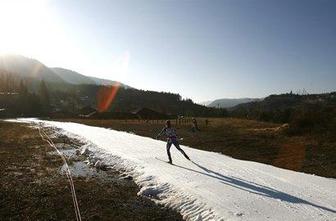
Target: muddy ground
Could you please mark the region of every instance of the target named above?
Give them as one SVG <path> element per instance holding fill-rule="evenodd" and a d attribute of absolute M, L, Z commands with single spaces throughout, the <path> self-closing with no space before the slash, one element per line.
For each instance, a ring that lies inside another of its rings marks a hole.
<path fill-rule="evenodd" d="M 61 170 L 63 163 L 61 159 L 47 143 L 42 140 L 36 128 L 31 128 L 24 124 L 12 123 L 0 121 L 0 220 L 75 220 L 75 213 L 68 180 Z M 79 165 L 86 175 L 76 174 L 73 178 L 82 219 L 83 220 L 127 220 L 182 220 L 181 216 L 176 212 L 155 204 L 151 200 L 137 195 L 139 188 L 130 178 L 126 179 L 121 177 L 121 172 L 110 169 L 98 171 L 83 163 L 84 157 L 79 156 L 69 160 L 69 166 Z M 73 152 L 74 147 L 78 145 L 78 141 L 63 138 L 52 139 L 58 147 L 67 152 Z"/>

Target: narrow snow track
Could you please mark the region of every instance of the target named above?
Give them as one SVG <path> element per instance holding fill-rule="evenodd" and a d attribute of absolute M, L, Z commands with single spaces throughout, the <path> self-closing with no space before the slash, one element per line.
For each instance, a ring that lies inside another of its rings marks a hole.
<path fill-rule="evenodd" d="M 83 140 L 88 143 L 90 151 L 105 163 L 127 171 L 128 175 L 133 176 L 136 183 L 141 187 L 140 194 L 150 197 L 155 201 L 180 212 L 186 220 L 327 220 L 336 221 L 336 180 L 277 168 L 272 166 L 254 162 L 238 160 L 218 153 L 203 151 L 184 146 L 182 147 L 193 161 L 188 161 L 173 147 L 172 154 L 174 166 L 156 159 L 166 159 L 165 143 L 160 141 L 123 132 L 73 123 L 68 123 L 30 119 L 18 119 L 17 121 L 35 124 L 42 123 L 46 126 L 59 129 L 60 133 Z"/>

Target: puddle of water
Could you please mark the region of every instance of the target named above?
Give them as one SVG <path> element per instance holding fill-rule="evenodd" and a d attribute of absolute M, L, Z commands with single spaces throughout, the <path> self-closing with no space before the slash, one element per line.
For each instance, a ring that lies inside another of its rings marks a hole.
<path fill-rule="evenodd" d="M 91 168 L 86 164 L 84 162 L 78 161 L 76 162 L 74 162 L 70 165 L 69 166 L 70 171 L 72 176 L 79 177 L 86 177 L 88 178 L 97 177 L 99 174 L 96 170 L 95 168 Z M 63 165 L 60 169 L 60 173 L 64 175 L 66 174 L 66 165 Z"/>
<path fill-rule="evenodd" d="M 107 181 L 115 180 L 115 181 L 119 180 L 119 177 L 112 173 L 106 171 L 105 165 L 100 165 L 101 163 L 100 161 L 91 155 L 89 149 L 87 145 L 83 145 L 81 148 L 77 149 L 73 148 L 69 149 L 58 149 L 64 156 L 67 160 L 72 177 L 81 177 L 89 179 L 92 178 L 98 178 L 102 180 Z M 59 168 L 59 173 L 62 175 L 66 175 L 66 164 Z M 47 153 L 50 155 L 58 155 L 57 151 L 51 151 Z M 83 157 L 87 159 L 83 161 Z M 101 168 L 102 169 L 96 169 Z"/>
<path fill-rule="evenodd" d="M 93 178 L 97 178 L 103 181 L 120 181 L 119 177 L 112 173 L 112 174 L 107 171 L 99 170 L 94 167 L 91 167 L 86 163 L 82 161 L 75 161 L 74 163 L 73 161 L 69 167 L 72 177 L 80 177 L 89 179 Z M 65 175 L 66 175 L 66 165 L 63 165 L 60 169 L 60 174 Z"/>
<path fill-rule="evenodd" d="M 77 156 L 76 149 L 60 149 L 59 151 L 67 158 L 76 158 Z M 57 155 L 59 154 L 55 151 L 50 151 L 52 152 L 48 152 L 48 154 L 53 155 Z"/>

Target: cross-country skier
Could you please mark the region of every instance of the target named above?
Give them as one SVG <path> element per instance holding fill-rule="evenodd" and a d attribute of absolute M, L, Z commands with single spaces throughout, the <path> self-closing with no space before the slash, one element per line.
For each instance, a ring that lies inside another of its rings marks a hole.
<path fill-rule="evenodd" d="M 186 159 L 190 160 L 186 153 L 180 148 L 175 129 L 171 127 L 171 123 L 170 120 L 166 120 L 166 125 L 156 137 L 158 139 L 164 133 L 167 138 L 167 146 L 166 144 L 167 154 L 169 159 L 169 163 L 172 164 L 172 160 L 170 152 L 170 148 L 172 144 L 184 155 Z"/>
<path fill-rule="evenodd" d="M 194 132 L 199 131 L 200 131 L 200 130 L 198 126 L 197 122 L 195 118 L 192 118 L 192 130 L 191 128 L 192 132 L 196 133 Z"/>

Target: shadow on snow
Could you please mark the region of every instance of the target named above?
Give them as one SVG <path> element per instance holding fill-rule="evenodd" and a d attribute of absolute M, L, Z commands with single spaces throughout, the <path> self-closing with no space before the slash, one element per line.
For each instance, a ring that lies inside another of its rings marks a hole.
<path fill-rule="evenodd" d="M 229 177 L 219 173 L 206 168 L 197 163 L 192 161 L 193 164 L 204 171 L 204 172 L 199 171 L 189 168 L 178 165 L 174 165 L 174 166 L 200 174 L 216 179 L 220 180 L 221 183 L 255 194 L 261 195 L 267 197 L 284 201 L 295 204 L 300 204 L 300 203 L 312 206 L 329 212 L 336 213 L 336 210 L 315 204 L 305 200 L 289 194 L 276 190 L 272 188 L 244 180 L 239 178 L 233 177 Z"/>

